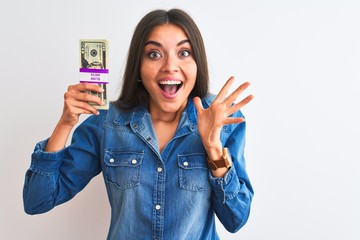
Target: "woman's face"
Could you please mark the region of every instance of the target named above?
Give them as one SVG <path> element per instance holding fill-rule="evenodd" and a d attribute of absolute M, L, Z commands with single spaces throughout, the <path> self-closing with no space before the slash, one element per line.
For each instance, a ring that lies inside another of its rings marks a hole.
<path fill-rule="evenodd" d="M 149 106 L 151 112 L 156 111 L 167 113 L 175 113 L 180 110 L 181 111 L 185 108 L 187 101 L 189 95 L 193 89 L 195 84 L 197 73 L 197 66 L 192 55 L 192 48 L 188 38 L 184 31 L 179 26 L 172 24 L 164 24 L 154 28 L 147 39 L 143 52 L 141 66 L 141 79 L 144 86 L 150 95 Z"/>

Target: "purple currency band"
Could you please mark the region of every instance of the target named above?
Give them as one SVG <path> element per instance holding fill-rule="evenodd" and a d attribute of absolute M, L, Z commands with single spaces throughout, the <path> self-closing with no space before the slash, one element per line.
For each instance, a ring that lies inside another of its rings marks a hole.
<path fill-rule="evenodd" d="M 82 83 L 86 83 L 101 84 L 108 84 L 109 82 L 91 81 L 85 80 L 81 80 L 78 82 Z"/>
<path fill-rule="evenodd" d="M 109 72 L 109 70 L 107 69 L 94 69 L 84 68 L 80 68 L 80 72 L 93 73 L 99 73 L 108 74 Z"/>

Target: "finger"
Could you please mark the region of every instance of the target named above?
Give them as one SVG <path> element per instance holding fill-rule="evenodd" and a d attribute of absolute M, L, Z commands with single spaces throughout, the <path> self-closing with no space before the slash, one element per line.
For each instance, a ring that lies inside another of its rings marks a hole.
<path fill-rule="evenodd" d="M 103 105 L 104 103 L 102 99 L 95 94 L 95 95 L 88 93 L 90 92 L 84 92 L 86 93 L 81 93 L 77 95 L 77 100 L 86 102 L 90 102 L 95 103 L 99 105 Z"/>
<path fill-rule="evenodd" d="M 67 111 L 71 114 L 79 115 L 82 114 L 98 114 L 98 110 L 94 107 L 89 104 L 90 103 L 79 101 L 69 100 L 64 102 L 67 109 Z"/>
<path fill-rule="evenodd" d="M 87 90 L 91 91 L 100 92 L 98 93 L 104 92 L 104 89 L 99 86 L 98 84 L 90 83 L 80 83 L 75 85 L 69 86 L 68 91 L 78 91 L 83 92 Z"/>
<path fill-rule="evenodd" d="M 223 120 L 223 123 L 224 125 L 233 124 L 244 122 L 246 120 L 243 118 L 233 118 L 229 117 L 231 118 L 227 118 Z"/>
<path fill-rule="evenodd" d="M 99 84 L 90 83 L 86 83 L 83 85 L 86 89 L 87 90 L 93 91 L 101 93 L 102 92 L 104 92 L 104 89 L 103 88 L 99 86 Z"/>
<path fill-rule="evenodd" d="M 236 101 L 236 100 L 241 93 L 249 86 L 250 86 L 250 82 L 246 82 L 242 84 L 239 87 L 227 97 L 226 102 L 229 105 L 235 101 Z"/>
<path fill-rule="evenodd" d="M 251 101 L 254 99 L 254 95 L 249 95 L 241 101 L 235 104 L 230 107 L 229 107 L 227 112 L 228 114 L 228 116 L 236 112 L 246 105 Z"/>
<path fill-rule="evenodd" d="M 77 118 L 82 114 L 96 114 L 96 112 L 93 112 L 83 108 L 71 107 L 69 108 L 65 108 L 67 109 L 63 112 L 67 115 L 73 118 Z"/>
<path fill-rule="evenodd" d="M 215 101 L 217 100 L 224 101 L 225 97 L 226 98 L 228 91 L 232 84 L 235 79 L 233 76 L 229 78 L 221 89 L 216 98 Z"/>
<path fill-rule="evenodd" d="M 64 99 L 67 100 L 72 100 L 87 102 L 92 102 L 101 105 L 103 105 L 103 103 L 102 99 L 95 95 L 89 94 L 90 93 L 76 91 L 73 89 L 69 89 L 64 95 Z"/>
<path fill-rule="evenodd" d="M 201 113 L 204 109 L 200 98 L 198 97 L 194 97 L 193 102 L 194 100 L 194 105 L 198 114 Z"/>

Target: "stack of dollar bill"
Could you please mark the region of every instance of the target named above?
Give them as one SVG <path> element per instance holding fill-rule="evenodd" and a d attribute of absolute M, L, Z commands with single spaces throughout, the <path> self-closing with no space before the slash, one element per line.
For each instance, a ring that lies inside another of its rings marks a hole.
<path fill-rule="evenodd" d="M 80 39 L 80 83 L 90 83 L 97 84 L 105 90 L 101 93 L 91 91 L 87 91 L 88 94 L 94 95 L 100 97 L 103 101 L 105 105 L 100 105 L 90 102 L 88 103 L 98 109 L 107 110 L 109 107 L 107 88 L 109 82 L 108 79 L 109 70 L 108 65 L 108 41 L 103 39 Z"/>

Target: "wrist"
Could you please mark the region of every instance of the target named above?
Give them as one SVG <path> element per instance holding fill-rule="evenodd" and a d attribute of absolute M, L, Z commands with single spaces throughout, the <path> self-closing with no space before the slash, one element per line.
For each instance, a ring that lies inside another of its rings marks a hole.
<path fill-rule="evenodd" d="M 204 145 L 207 155 L 209 159 L 215 159 L 213 160 L 219 159 L 222 155 L 222 151 L 223 147 L 221 142 L 220 141 L 218 142 L 212 142 L 214 143 L 204 144 Z"/>
<path fill-rule="evenodd" d="M 48 141 L 47 145 L 45 146 L 44 151 L 49 152 L 55 152 L 60 150 L 64 148 L 66 144 L 68 138 L 73 127 L 63 123 L 62 124 L 61 119 L 56 126 Z"/>
<path fill-rule="evenodd" d="M 59 132 L 67 133 L 69 134 L 72 130 L 75 127 L 73 126 L 63 122 L 60 120 L 57 124 L 54 130 L 54 131 Z"/>
<path fill-rule="evenodd" d="M 218 147 L 214 148 L 211 148 L 206 150 L 207 154 L 207 159 L 210 160 L 215 160 L 213 161 L 220 159 L 222 157 L 223 153 L 222 147 Z"/>

